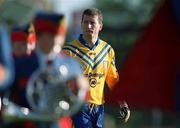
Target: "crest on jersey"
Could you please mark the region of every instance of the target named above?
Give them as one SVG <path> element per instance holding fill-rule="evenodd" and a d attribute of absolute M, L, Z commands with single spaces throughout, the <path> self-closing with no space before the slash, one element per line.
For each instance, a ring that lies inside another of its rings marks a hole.
<path fill-rule="evenodd" d="M 108 66 L 108 61 L 103 61 L 103 69 L 106 70 L 107 70 Z"/>
<path fill-rule="evenodd" d="M 97 82 L 96 78 L 92 77 L 94 78 L 90 78 L 89 81 L 91 87 L 95 87 L 97 83 Z"/>

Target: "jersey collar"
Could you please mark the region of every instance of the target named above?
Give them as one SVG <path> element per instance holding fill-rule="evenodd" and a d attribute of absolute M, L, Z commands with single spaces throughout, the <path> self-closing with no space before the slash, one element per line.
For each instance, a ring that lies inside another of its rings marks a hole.
<path fill-rule="evenodd" d="M 97 46 L 100 44 L 100 39 L 98 38 L 96 42 L 93 46 L 94 47 L 89 47 L 87 42 L 84 40 L 83 35 L 84 34 L 80 34 L 78 39 L 80 43 L 91 50 L 94 50 L 96 47 Z"/>

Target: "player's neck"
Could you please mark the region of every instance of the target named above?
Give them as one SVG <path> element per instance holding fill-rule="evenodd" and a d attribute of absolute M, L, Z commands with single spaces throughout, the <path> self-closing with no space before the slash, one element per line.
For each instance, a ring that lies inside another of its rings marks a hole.
<path fill-rule="evenodd" d="M 84 37 L 83 35 L 83 37 L 86 42 L 86 44 L 87 42 L 90 47 L 91 47 L 96 43 L 97 39 L 97 37 Z"/>

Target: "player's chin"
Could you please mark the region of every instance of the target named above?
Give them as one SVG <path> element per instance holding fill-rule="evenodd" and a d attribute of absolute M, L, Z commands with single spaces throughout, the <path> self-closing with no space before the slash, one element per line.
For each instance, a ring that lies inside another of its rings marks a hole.
<path fill-rule="evenodd" d="M 93 35 L 93 32 L 89 31 L 85 31 L 87 32 L 84 32 L 84 35 L 87 37 L 93 37 L 94 33 Z"/>

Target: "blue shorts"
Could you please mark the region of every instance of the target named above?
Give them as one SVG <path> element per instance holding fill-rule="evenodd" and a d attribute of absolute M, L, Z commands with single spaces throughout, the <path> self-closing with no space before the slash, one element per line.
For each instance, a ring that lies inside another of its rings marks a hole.
<path fill-rule="evenodd" d="M 72 117 L 74 127 L 77 128 L 101 128 L 103 127 L 103 123 L 104 109 L 104 105 L 97 105 L 93 104 L 85 103 L 82 107 L 80 111 Z"/>

